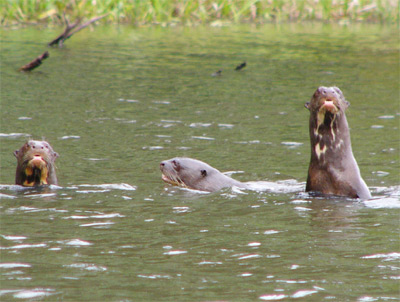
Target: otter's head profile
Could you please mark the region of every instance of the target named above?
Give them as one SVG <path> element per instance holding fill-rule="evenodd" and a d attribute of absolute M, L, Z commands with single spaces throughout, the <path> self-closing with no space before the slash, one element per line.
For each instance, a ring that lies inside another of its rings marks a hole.
<path fill-rule="evenodd" d="M 207 176 L 215 169 L 205 163 L 198 160 L 187 158 L 179 158 L 177 157 L 172 159 L 160 162 L 160 169 L 162 173 L 162 180 L 170 184 L 187 188 L 191 189 L 202 190 L 202 184 Z"/>
<path fill-rule="evenodd" d="M 160 169 L 162 173 L 162 179 L 166 182 L 170 184 L 191 189 L 212 192 L 219 190 L 225 187 L 231 187 L 233 186 L 244 187 L 244 184 L 225 175 L 216 169 L 206 163 L 196 159 L 181 157 L 177 157 L 169 160 L 162 161 L 160 164 Z"/>
<path fill-rule="evenodd" d="M 14 154 L 17 159 L 17 165 L 15 182 L 19 185 L 26 186 L 36 186 L 53 184 L 57 185 L 57 180 L 55 170 L 55 161 L 58 155 L 52 148 L 48 142 L 44 141 L 29 140 L 18 150 L 14 151 Z"/>

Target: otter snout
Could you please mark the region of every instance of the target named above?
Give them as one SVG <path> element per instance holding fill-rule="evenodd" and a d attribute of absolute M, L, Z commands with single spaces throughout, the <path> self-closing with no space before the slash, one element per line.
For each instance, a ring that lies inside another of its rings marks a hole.
<path fill-rule="evenodd" d="M 333 88 L 323 87 L 319 87 L 317 90 L 318 94 L 323 97 L 328 101 L 332 101 L 332 100 L 337 98 L 339 96 Z"/>

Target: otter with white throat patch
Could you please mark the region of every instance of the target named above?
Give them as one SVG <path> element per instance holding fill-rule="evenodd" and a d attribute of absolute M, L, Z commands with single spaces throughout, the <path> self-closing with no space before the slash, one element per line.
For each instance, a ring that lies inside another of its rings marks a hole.
<path fill-rule="evenodd" d="M 29 140 L 18 150 L 14 151 L 14 154 L 17 159 L 17 164 L 15 182 L 18 185 L 27 186 L 29 187 L 45 185 L 57 185 L 58 183 L 55 170 L 55 161 L 58 156 L 58 153 L 54 151 L 48 142 L 44 141 Z"/>
<path fill-rule="evenodd" d="M 345 112 L 349 105 L 345 99 L 341 90 L 336 87 L 319 87 L 315 92 L 310 101 L 304 105 L 310 111 L 309 130 L 311 146 L 311 158 L 309 166 L 306 188 L 307 192 L 311 191 L 318 192 L 323 194 L 365 199 L 372 198 L 368 188 L 360 174 L 359 168 L 353 155 L 351 145 L 350 134 Z"/>
<path fill-rule="evenodd" d="M 242 188 L 246 188 L 246 184 L 231 178 L 225 175 L 218 170 L 203 162 L 195 159 L 182 157 L 177 157 L 169 160 L 162 161 L 160 164 L 160 169 L 162 173 L 162 180 L 170 184 L 191 189 L 212 192 L 217 191 L 223 188 L 236 186 Z"/>

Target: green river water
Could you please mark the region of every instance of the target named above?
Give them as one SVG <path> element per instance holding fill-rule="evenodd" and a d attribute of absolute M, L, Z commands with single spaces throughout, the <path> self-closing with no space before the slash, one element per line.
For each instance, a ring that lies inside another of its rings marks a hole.
<path fill-rule="evenodd" d="M 183 28 L 100 26 L 83 30 L 67 41 L 62 49 L 45 46 L 64 29 L 33 28 L 1 29 L 0 222 L 0 301 L 9 301 L 392 301 L 399 301 L 400 257 L 399 232 L 400 196 L 399 163 L 399 28 L 376 25 L 327 25 L 311 24 Z M 310 153 L 308 126 L 309 112 L 303 107 L 318 87 L 335 85 L 340 88 L 351 105 L 347 111 L 354 155 L 374 198 L 370 201 L 313 198 L 304 193 Z M 242 181 L 269 181 L 276 185 L 267 190 L 248 190 L 228 189 L 209 194 L 173 187 L 162 182 L 159 163 L 176 155 L 200 159 Z M 12 153 L 29 138 L 47 140 L 60 155 L 56 162 L 60 187 L 24 190 L 14 184 L 16 160 Z M 39 68 L 28 74 L 16 70 L 46 50 L 51 54 Z M 234 71 L 235 67 L 244 61 L 248 64 L 242 71 Z M 222 70 L 222 76 L 211 76 L 216 70 Z"/>

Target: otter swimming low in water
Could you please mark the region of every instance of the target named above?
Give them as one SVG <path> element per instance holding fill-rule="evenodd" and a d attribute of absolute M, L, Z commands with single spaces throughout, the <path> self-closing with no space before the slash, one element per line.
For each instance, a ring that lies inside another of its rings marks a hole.
<path fill-rule="evenodd" d="M 181 157 L 178 157 L 163 161 L 160 164 L 160 169 L 162 173 L 162 180 L 170 184 L 196 190 L 212 192 L 217 191 L 223 188 L 236 186 L 242 188 L 247 188 L 246 184 L 231 178 L 225 175 L 218 170 L 209 165 L 208 164 L 196 159 Z"/>
<path fill-rule="evenodd" d="M 315 92 L 310 101 L 304 105 L 310 111 L 309 128 L 311 147 L 311 158 L 309 166 L 306 188 L 307 192 L 312 191 L 327 194 L 356 198 L 367 199 L 372 197 L 367 186 L 362 178 L 357 164 L 352 152 L 349 129 L 345 113 L 345 111 L 349 104 L 345 99 L 341 90 L 336 87 L 319 87 Z"/>
<path fill-rule="evenodd" d="M 27 186 L 54 185 L 58 185 L 55 169 L 55 161 L 58 155 L 46 141 L 29 140 L 18 150 L 14 151 L 14 154 L 17 159 L 17 164 L 15 182 L 18 185 Z"/>

